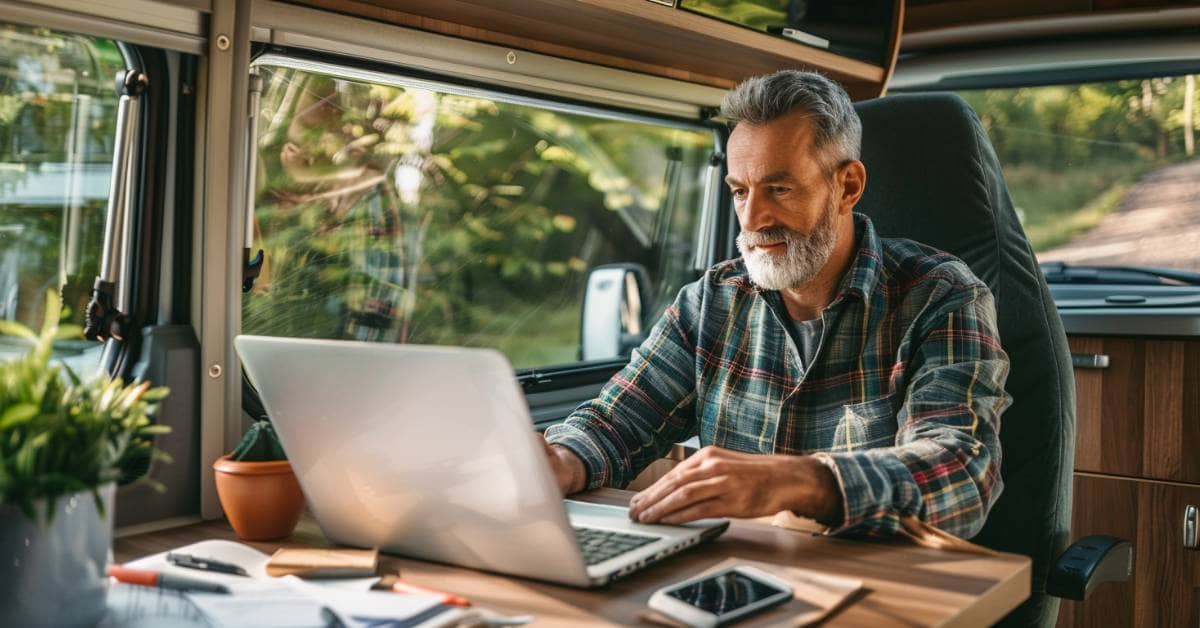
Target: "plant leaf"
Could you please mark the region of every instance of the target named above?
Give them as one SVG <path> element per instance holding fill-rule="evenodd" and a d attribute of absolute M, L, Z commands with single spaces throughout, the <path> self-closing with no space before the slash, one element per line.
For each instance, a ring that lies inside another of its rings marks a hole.
<path fill-rule="evenodd" d="M 9 320 L 0 320 L 0 335 L 12 336 L 36 342 L 38 336 L 29 328 L 17 322 Z"/>
<path fill-rule="evenodd" d="M 31 403 L 19 403 L 6 409 L 0 417 L 0 431 L 11 429 L 29 421 L 38 415 L 38 407 Z"/>

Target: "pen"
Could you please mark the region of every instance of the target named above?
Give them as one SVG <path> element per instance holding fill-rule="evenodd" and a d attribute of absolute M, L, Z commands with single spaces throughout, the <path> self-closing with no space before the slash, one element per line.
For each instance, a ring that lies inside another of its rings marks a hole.
<path fill-rule="evenodd" d="M 237 565 L 216 560 L 198 557 L 192 555 L 179 553 L 168 553 L 166 557 L 167 561 L 181 567 L 245 576 L 249 576 L 246 570 Z"/>
<path fill-rule="evenodd" d="M 400 593 L 428 595 L 439 597 L 439 603 L 451 606 L 466 608 L 471 606 L 470 601 L 463 597 L 456 595 L 420 586 L 405 582 L 394 576 L 385 576 L 376 587 Z"/>
<path fill-rule="evenodd" d="M 227 594 L 231 592 L 228 588 L 220 584 L 148 570 L 133 569 L 117 565 L 109 565 L 105 573 L 123 583 L 177 590 Z"/>

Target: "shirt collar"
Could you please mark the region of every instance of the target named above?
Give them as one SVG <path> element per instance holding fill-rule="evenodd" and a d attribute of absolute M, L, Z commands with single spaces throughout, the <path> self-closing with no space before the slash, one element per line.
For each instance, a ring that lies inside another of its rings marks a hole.
<path fill-rule="evenodd" d="M 847 294 L 857 294 L 865 303 L 869 301 L 878 282 L 882 269 L 882 247 L 880 239 L 871 221 L 866 215 L 855 212 L 853 216 L 857 241 L 857 251 L 853 261 L 841 280 L 833 304 L 843 300 Z"/>

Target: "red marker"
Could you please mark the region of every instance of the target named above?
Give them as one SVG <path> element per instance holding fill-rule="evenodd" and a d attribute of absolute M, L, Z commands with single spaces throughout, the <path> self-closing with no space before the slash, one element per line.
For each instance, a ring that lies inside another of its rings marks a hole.
<path fill-rule="evenodd" d="M 394 576 L 384 576 L 378 584 L 373 588 L 393 591 L 398 593 L 428 595 L 438 597 L 441 604 L 459 607 L 470 607 L 472 603 L 464 597 L 416 585 L 403 581 Z"/>
<path fill-rule="evenodd" d="M 223 585 L 202 580 L 189 578 L 148 570 L 133 569 L 117 565 L 109 565 L 105 573 L 123 583 L 177 590 L 229 594 L 229 589 Z"/>

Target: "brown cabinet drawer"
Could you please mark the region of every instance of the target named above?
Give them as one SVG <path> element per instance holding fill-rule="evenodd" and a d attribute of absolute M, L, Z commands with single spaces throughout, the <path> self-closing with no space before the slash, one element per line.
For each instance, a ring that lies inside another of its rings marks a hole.
<path fill-rule="evenodd" d="M 1107 356 L 1107 368 L 1075 368 L 1077 407 L 1076 451 L 1075 470 L 1118 475 L 1187 482 L 1200 482 L 1200 392 L 1200 340 L 1168 340 L 1135 338 L 1073 336 L 1068 338 L 1072 353 L 1087 356 Z"/>
<path fill-rule="evenodd" d="M 1100 585 L 1085 602 L 1064 600 L 1060 610 L 1059 627 L 1178 626 L 1197 626 L 1200 616 L 1200 551 L 1185 549 L 1183 545 L 1183 516 L 1188 504 L 1200 506 L 1200 487 L 1076 474 L 1074 485 L 1072 540 L 1095 534 L 1105 534 L 1128 539 L 1134 543 L 1134 574 L 1131 582 Z"/>

